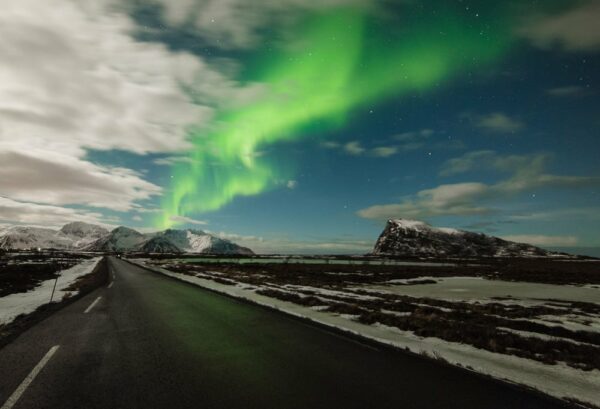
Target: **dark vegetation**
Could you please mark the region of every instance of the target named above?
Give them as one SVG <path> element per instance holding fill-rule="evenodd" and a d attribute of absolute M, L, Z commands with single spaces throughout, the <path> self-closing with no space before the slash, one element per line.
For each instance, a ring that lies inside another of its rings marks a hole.
<path fill-rule="evenodd" d="M 29 291 L 37 286 L 43 281 L 56 278 L 59 271 L 69 268 L 79 263 L 84 259 L 90 257 L 69 253 L 6 253 L 0 256 L 0 298 L 9 294 Z"/>
<path fill-rule="evenodd" d="M 107 283 L 109 276 L 107 259 L 105 258 L 98 263 L 94 270 L 89 274 L 81 277 L 67 289 L 70 291 L 80 291 L 72 296 L 68 294 L 60 301 L 42 305 L 35 312 L 28 314 L 23 314 L 15 318 L 14 321 L 6 325 L 0 325 L 0 348 L 11 342 L 12 340 L 32 326 L 45 319 L 54 313 L 91 292 L 97 288 Z"/>
<path fill-rule="evenodd" d="M 561 327 L 549 326 L 534 322 L 514 319 L 515 318 L 534 317 L 540 314 L 556 313 L 555 309 L 543 307 L 527 307 L 490 304 L 476 304 L 452 302 L 387 294 L 373 300 L 357 299 L 350 297 L 304 295 L 271 289 L 263 289 L 255 291 L 259 294 L 309 307 L 316 306 L 327 306 L 326 310 L 333 313 L 355 315 L 359 322 L 370 325 L 377 323 L 411 332 L 422 337 L 436 337 L 447 341 L 463 343 L 494 352 L 514 355 L 552 364 L 562 361 L 574 367 L 585 370 L 600 369 L 600 333 L 588 331 L 574 331 Z M 567 339 L 542 339 L 532 336 L 523 336 L 502 329 L 505 328 Z M 409 313 L 405 315 L 396 315 L 392 312 Z"/>
<path fill-rule="evenodd" d="M 507 281 L 515 281 L 554 284 L 571 284 L 576 285 L 593 284 L 600 285 L 600 260 L 590 259 L 539 259 L 521 258 L 501 259 L 491 258 L 451 260 L 434 260 L 439 266 L 394 265 L 389 263 L 402 260 L 373 259 L 367 258 L 351 260 L 352 264 L 336 264 L 336 258 L 328 259 L 328 263 L 316 264 L 308 264 L 300 262 L 302 259 L 291 258 L 285 263 L 266 263 L 264 257 L 226 257 L 232 262 L 215 262 L 216 257 L 205 257 L 206 262 L 198 261 L 198 256 L 193 257 L 194 261 L 186 262 L 186 258 L 173 255 L 154 255 L 150 257 L 156 262 L 183 261 L 186 265 L 193 265 L 213 271 L 223 272 L 229 274 L 241 269 L 248 274 L 268 274 L 276 280 L 310 280 L 311 278 L 320 283 L 340 281 L 367 282 L 371 283 L 388 281 L 392 279 L 411 279 L 425 276 L 438 277 L 465 276 L 482 277 Z M 433 262 L 433 260 L 404 260 L 411 262 L 419 261 Z M 374 261 L 384 264 L 364 264 Z M 179 266 L 184 263 L 172 263 Z M 242 264 L 237 263 L 243 260 Z"/>

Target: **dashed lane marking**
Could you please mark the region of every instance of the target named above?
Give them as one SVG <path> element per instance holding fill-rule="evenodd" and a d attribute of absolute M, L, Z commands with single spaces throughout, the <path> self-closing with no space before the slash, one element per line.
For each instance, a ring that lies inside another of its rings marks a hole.
<path fill-rule="evenodd" d="M 11 409 L 17 402 L 33 381 L 39 373 L 52 357 L 58 349 L 59 345 L 53 346 L 33 369 L 29 374 L 21 383 L 17 388 L 0 409 Z"/>
<path fill-rule="evenodd" d="M 89 313 L 92 308 L 99 302 L 102 297 L 100 296 L 93 301 L 93 303 L 83 312 L 85 313 Z"/>

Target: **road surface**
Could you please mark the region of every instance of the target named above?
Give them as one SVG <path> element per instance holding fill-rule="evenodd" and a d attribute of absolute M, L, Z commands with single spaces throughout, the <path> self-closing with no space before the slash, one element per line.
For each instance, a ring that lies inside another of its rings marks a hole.
<path fill-rule="evenodd" d="M 477 409 L 508 408 L 558 408 L 564 406 L 548 398 L 411 355 L 373 347 L 288 317 L 282 314 L 234 300 L 145 270 L 118 259 L 110 258 L 109 265 L 113 282 L 68 306 L 27 331 L 0 351 L 0 404 L 2 409 L 49 408 L 65 409 L 74 408 L 311 408 L 445 408 Z"/>

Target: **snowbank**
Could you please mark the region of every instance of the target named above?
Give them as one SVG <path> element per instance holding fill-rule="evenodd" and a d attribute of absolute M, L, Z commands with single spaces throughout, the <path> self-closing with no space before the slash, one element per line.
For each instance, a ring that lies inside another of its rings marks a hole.
<path fill-rule="evenodd" d="M 27 314 L 32 312 L 42 305 L 49 303 L 55 281 L 56 280 L 53 279 L 44 281 L 38 286 L 31 291 L 23 293 L 14 293 L 0 298 L 0 325 L 8 324 L 14 320 L 19 314 Z M 56 290 L 53 298 L 53 302 L 60 302 L 67 293 L 66 289 L 80 277 L 91 273 L 102 257 L 97 257 L 90 260 L 87 260 L 68 269 L 61 271 L 57 281 Z M 78 293 L 70 291 L 72 295 Z"/>
<path fill-rule="evenodd" d="M 365 325 L 346 317 L 260 295 L 242 285 L 223 285 L 210 280 L 183 274 L 145 265 L 142 260 L 129 260 L 144 268 L 227 295 L 245 300 L 315 322 L 348 333 L 420 354 L 442 358 L 452 364 L 510 382 L 527 386 L 559 398 L 572 398 L 597 405 L 600 400 L 600 370 L 586 371 L 578 370 L 563 364 L 547 365 L 536 361 L 478 349 L 468 345 L 449 342 L 436 338 L 424 338 L 414 335 L 413 333 L 382 325 Z"/>

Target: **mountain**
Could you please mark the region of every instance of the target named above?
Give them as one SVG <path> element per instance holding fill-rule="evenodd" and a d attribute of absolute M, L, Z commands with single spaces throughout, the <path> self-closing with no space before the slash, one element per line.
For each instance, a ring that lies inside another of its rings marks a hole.
<path fill-rule="evenodd" d="M 373 255 L 387 255 L 413 257 L 433 257 L 437 258 L 452 257 L 545 257 L 556 256 L 560 253 L 551 252 L 528 244 L 516 243 L 479 233 L 447 228 L 435 228 L 423 222 L 404 219 L 388 220 L 386 227 L 376 242 Z"/>
<path fill-rule="evenodd" d="M 109 231 L 103 227 L 96 225 L 83 222 L 74 222 L 64 225 L 60 230 L 60 232 L 73 240 L 72 246 L 76 248 L 81 248 L 107 235 Z"/>
<path fill-rule="evenodd" d="M 184 252 L 167 238 L 159 236 L 150 239 L 146 241 L 140 246 L 136 250 L 147 253 L 180 253 Z"/>
<path fill-rule="evenodd" d="M 181 230 L 169 229 L 162 232 L 157 233 L 155 237 L 157 239 L 166 240 L 179 248 L 181 252 L 192 253 L 217 254 L 242 254 L 249 255 L 254 254 L 250 249 L 243 247 L 237 245 L 233 242 L 216 237 L 200 230 Z"/>
<path fill-rule="evenodd" d="M 59 231 L 50 229 L 24 226 L 13 226 L 0 231 L 0 249 L 14 249 L 21 250 L 26 249 L 43 248 L 66 249 L 71 247 L 73 239 Z"/>
<path fill-rule="evenodd" d="M 170 229 L 155 233 L 143 234 L 133 229 L 121 226 L 116 228 L 110 232 L 101 226 L 80 222 L 73 222 L 64 226 L 59 230 L 22 226 L 13 226 L 0 231 L 0 249 L 37 249 L 35 248 L 111 252 L 121 252 L 136 251 L 152 253 L 186 253 L 251 255 L 255 254 L 249 249 L 199 230 L 182 230 Z"/>
<path fill-rule="evenodd" d="M 147 239 L 144 235 L 133 229 L 121 226 L 116 228 L 104 236 L 88 244 L 87 246 L 83 247 L 84 250 L 93 251 L 117 252 L 122 251 L 128 251 L 136 249 L 141 246 Z"/>

